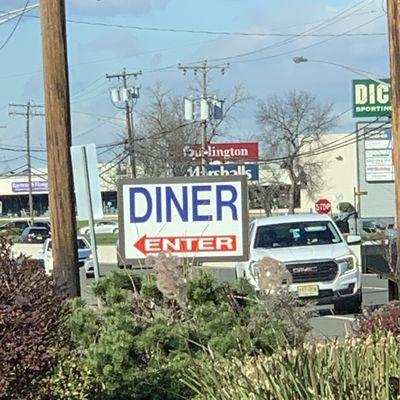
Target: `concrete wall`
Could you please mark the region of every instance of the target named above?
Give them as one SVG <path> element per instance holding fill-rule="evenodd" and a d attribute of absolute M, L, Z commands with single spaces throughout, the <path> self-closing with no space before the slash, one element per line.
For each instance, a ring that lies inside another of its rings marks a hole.
<path fill-rule="evenodd" d="M 310 194 L 304 189 L 301 190 L 301 207 L 295 210 L 298 213 L 302 213 L 315 212 L 315 203 L 318 199 L 325 198 L 331 202 L 333 213 L 337 213 L 338 209 L 338 204 L 342 202 L 349 202 L 353 204 L 354 189 L 357 185 L 357 157 L 356 144 L 353 143 L 336 149 L 334 148 L 319 155 L 312 155 L 312 161 L 320 161 L 322 166 L 318 173 L 322 179 L 319 190 L 314 193 Z M 314 151 L 325 146 L 333 146 L 339 143 L 344 143 L 349 140 L 348 133 L 338 133 L 336 134 L 327 134 L 322 136 L 321 143 L 314 144 L 307 150 Z M 268 184 L 271 178 L 268 173 L 268 169 L 261 169 L 260 174 L 263 184 Z M 289 179 L 282 173 L 282 182 L 289 183 Z M 280 209 L 277 213 L 284 214 L 288 210 Z M 273 168 L 273 166 L 268 166 L 268 168 Z"/>
<path fill-rule="evenodd" d="M 324 198 L 329 200 L 332 206 L 332 212 L 337 214 L 339 203 L 344 202 L 354 203 L 353 199 L 354 195 L 354 189 L 357 185 L 357 156 L 355 143 L 350 144 L 336 149 L 332 149 L 317 156 L 313 156 L 317 161 L 321 161 L 323 165 L 320 171 L 323 183 L 320 185 L 320 189 L 310 195 L 303 189 L 301 193 L 301 207 L 300 212 L 314 212 L 315 202 L 319 199 Z M 348 133 L 344 134 L 331 134 L 323 136 L 322 141 L 322 146 L 331 146 L 348 141 Z"/>

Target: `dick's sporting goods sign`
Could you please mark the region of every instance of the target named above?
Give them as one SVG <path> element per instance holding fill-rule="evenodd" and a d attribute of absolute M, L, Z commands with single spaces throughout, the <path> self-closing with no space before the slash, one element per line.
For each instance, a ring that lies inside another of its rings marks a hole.
<path fill-rule="evenodd" d="M 240 261 L 246 260 L 248 256 L 248 223 L 247 180 L 245 176 L 225 176 L 223 177 L 188 177 L 153 179 L 122 180 L 119 184 L 118 195 L 119 207 L 120 237 L 120 255 L 127 264 L 132 264 L 151 255 L 166 252 L 185 258 L 201 260 Z"/>
<path fill-rule="evenodd" d="M 353 117 L 389 117 L 391 114 L 391 98 L 390 79 L 379 79 L 380 83 L 374 80 L 365 79 L 353 80 Z"/>

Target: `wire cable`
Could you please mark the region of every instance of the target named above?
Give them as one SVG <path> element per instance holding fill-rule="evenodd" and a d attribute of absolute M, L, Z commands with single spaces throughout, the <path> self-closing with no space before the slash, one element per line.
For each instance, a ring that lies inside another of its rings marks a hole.
<path fill-rule="evenodd" d="M 23 16 L 29 4 L 30 0 L 27 0 L 25 6 L 23 10 L 19 16 L 16 23 L 11 31 L 9 35 L 0 47 L 0 52 L 6 46 L 13 36 L 16 31 Z"/>
<path fill-rule="evenodd" d="M 335 38 L 328 38 L 302 47 L 271 55 L 252 59 L 230 61 L 230 64 L 238 64 L 250 62 L 254 62 L 261 61 L 286 55 L 292 54 L 301 50 L 309 49 L 309 48 L 320 45 L 333 39 Z M 362 26 L 365 26 L 373 22 L 378 19 L 383 17 L 383 15 L 380 15 L 356 27 L 352 28 L 345 32 L 348 32 L 358 28 Z M 339 37 L 340 35 L 336 36 Z"/>
<path fill-rule="evenodd" d="M 368 0 L 364 0 L 356 4 L 343 10 L 331 18 L 326 21 L 306 30 L 298 35 L 297 37 L 287 39 L 279 42 L 250 51 L 245 52 L 230 56 L 220 57 L 207 60 L 213 62 L 226 61 L 235 58 L 239 58 L 244 57 L 266 51 L 277 47 L 281 47 L 288 44 L 298 40 L 308 34 L 317 32 L 325 28 L 338 22 L 338 18 L 344 15 L 346 19 L 349 17 L 372 2 L 374 0 L 369 0 L 367 4 L 358 9 L 357 8 Z M 187 63 L 190 64 L 195 64 L 199 62 L 199 61 Z M 354 7 L 356 9 L 349 13 Z M 334 38 L 338 37 L 336 35 Z"/>

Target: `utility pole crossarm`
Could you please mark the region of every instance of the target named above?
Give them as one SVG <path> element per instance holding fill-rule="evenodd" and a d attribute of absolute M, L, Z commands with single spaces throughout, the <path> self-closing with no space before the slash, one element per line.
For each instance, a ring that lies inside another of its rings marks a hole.
<path fill-rule="evenodd" d="M 124 77 L 128 78 L 128 77 L 132 76 L 136 78 L 143 73 L 142 72 L 141 70 L 140 70 L 136 72 L 128 73 L 124 72 L 126 71 L 124 69 L 123 72 L 118 74 L 106 74 L 106 78 L 109 79 L 115 79 L 115 78 L 119 79 Z"/>

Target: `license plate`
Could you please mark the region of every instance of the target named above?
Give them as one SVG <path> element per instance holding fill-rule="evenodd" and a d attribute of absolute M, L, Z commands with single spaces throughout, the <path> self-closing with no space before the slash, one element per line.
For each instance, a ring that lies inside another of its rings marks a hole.
<path fill-rule="evenodd" d="M 297 290 L 298 290 L 298 296 L 301 297 L 314 297 L 318 296 L 319 292 L 319 290 L 318 285 L 302 285 L 304 286 L 299 286 Z"/>

